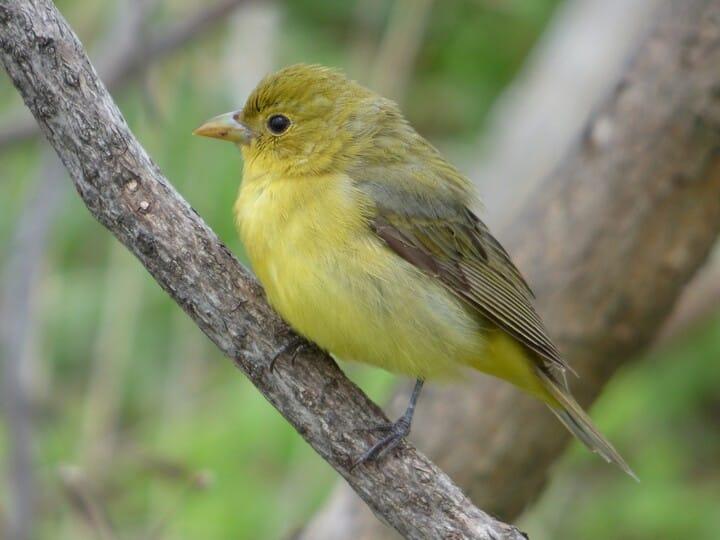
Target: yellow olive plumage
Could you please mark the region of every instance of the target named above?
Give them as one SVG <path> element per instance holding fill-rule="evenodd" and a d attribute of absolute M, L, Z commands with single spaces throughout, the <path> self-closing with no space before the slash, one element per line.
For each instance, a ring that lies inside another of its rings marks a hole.
<path fill-rule="evenodd" d="M 282 69 L 261 81 L 240 111 L 216 117 L 196 130 L 197 134 L 228 140 L 238 145 L 244 158 L 243 179 L 234 209 L 239 233 L 270 303 L 297 332 L 340 358 L 367 363 L 421 379 L 454 377 L 469 367 L 504 379 L 545 402 L 571 432 L 591 449 L 633 474 L 614 448 L 602 437 L 565 387 L 562 375 L 567 368 L 534 308 L 532 293 L 505 251 L 473 211 L 479 204 L 472 184 L 406 121 L 395 103 L 380 96 L 337 71 L 320 66 L 299 64 Z"/>

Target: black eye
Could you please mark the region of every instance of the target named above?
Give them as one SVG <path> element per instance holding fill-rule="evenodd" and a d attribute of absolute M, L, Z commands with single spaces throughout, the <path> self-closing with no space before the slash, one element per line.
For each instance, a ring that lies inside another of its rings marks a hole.
<path fill-rule="evenodd" d="M 287 117 L 283 115 L 278 114 L 270 117 L 267 122 L 268 129 L 274 134 L 279 135 L 286 131 L 289 127 L 291 122 Z"/>

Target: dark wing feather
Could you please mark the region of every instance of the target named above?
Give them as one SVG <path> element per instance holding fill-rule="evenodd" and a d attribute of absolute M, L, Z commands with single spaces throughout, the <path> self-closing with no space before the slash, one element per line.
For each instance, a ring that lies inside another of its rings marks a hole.
<path fill-rule="evenodd" d="M 397 211 L 385 208 L 376 202 L 376 213 L 371 225 L 376 234 L 399 256 L 441 281 L 456 295 L 474 308 L 484 317 L 498 326 L 546 361 L 546 367 L 570 369 L 550 339 L 533 305 L 533 293 L 507 253 L 476 215 L 463 206 L 434 219 L 423 216 L 400 215 Z"/>

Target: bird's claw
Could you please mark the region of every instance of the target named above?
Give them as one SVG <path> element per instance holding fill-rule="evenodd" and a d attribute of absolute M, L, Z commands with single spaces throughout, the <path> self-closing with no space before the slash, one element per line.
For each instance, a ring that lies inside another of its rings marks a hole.
<path fill-rule="evenodd" d="M 360 430 L 368 432 L 379 431 L 389 432 L 385 436 L 375 443 L 351 463 L 350 471 L 354 469 L 359 465 L 374 461 L 380 458 L 398 446 L 410 432 L 410 421 L 404 416 L 392 423 L 381 424 L 373 427 Z"/>
<path fill-rule="evenodd" d="M 274 355 L 271 359 L 269 366 L 270 373 L 274 373 L 278 360 L 283 356 L 289 353 L 290 355 L 290 362 L 293 367 L 299 353 L 310 348 L 311 346 L 305 339 L 299 336 L 295 336 L 278 351 Z"/>

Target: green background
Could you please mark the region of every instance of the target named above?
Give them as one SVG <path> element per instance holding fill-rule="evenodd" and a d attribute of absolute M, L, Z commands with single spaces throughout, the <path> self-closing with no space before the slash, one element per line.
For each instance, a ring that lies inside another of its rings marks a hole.
<path fill-rule="evenodd" d="M 65 177 L 55 189 L 52 225 L 31 296 L 31 322 L 26 361 L 31 378 L 34 431 L 33 448 L 38 496 L 37 537 L 44 539 L 96 538 L 97 533 L 72 498 L 79 493 L 110 525 L 113 538 L 222 539 L 284 538 L 304 523 L 324 501 L 337 477 L 230 363 L 209 342 L 136 262 L 89 214 Z M 720 537 L 720 392 L 720 318 L 714 318 L 662 350 L 653 352 L 620 371 L 592 411 L 598 425 L 624 452 L 643 482 L 635 484 L 575 444 L 554 469 L 552 485 L 519 523 L 532 539 L 711 539 Z M 489 108 L 520 67 L 557 8 L 557 0 L 436 1 L 400 101 L 412 123 L 461 165 L 472 161 Z M 242 73 L 253 50 L 227 50 L 234 25 L 225 23 L 189 44 L 114 95 L 133 130 L 166 175 L 239 257 L 244 253 L 234 231 L 231 208 L 240 178 L 241 159 L 231 146 L 191 137 L 189 132 L 206 118 L 242 106 L 226 72 L 228 65 Z M 375 52 L 392 14 L 392 1 L 373 1 L 372 18 L 359 25 L 357 1 L 299 0 L 279 5 L 280 18 L 269 56 L 274 67 L 302 60 L 340 66 L 362 81 L 369 76 L 373 54 L 362 61 L 363 47 Z M 9 260 L 18 223 L 27 202 L 49 193 L 47 146 L 40 140 L 0 153 L 0 262 Z M 65 0 L 58 5 L 90 50 L 102 41 L 117 17 L 117 4 Z M 395 378 L 371 368 L 344 366 L 373 398 L 384 401 Z M 149 33 L 159 32 L 195 9 L 192 2 L 162 2 L 150 13 Z M 3 74 L 0 95 L 3 118 L 9 118 L 22 103 Z M 7 434 L 0 430 L 0 454 L 6 454 Z M 0 484 L 0 500 L 5 508 L 8 494 L 5 483 Z"/>

